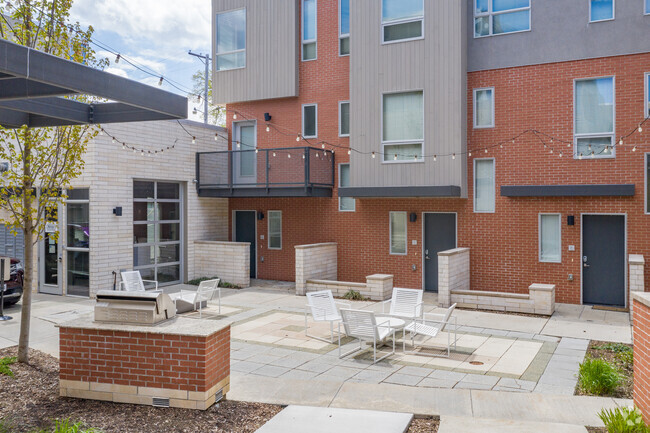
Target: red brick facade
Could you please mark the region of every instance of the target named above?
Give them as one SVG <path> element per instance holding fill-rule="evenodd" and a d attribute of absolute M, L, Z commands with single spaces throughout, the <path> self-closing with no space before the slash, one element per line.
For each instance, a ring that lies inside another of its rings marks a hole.
<path fill-rule="evenodd" d="M 634 325 L 633 331 L 634 351 L 633 355 L 634 363 L 634 403 L 640 410 L 645 418 L 646 422 L 650 422 L 650 309 L 645 302 L 640 302 L 636 299 L 633 306 L 634 314 L 633 319 Z"/>

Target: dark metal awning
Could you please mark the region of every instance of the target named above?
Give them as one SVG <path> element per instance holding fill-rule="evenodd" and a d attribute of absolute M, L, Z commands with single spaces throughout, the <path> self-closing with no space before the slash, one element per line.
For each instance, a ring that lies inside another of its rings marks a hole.
<path fill-rule="evenodd" d="M 501 195 L 507 197 L 592 197 L 615 196 L 634 196 L 635 192 L 635 184 L 603 184 L 601 185 L 529 185 L 507 186 L 501 186 Z"/>
<path fill-rule="evenodd" d="M 26 125 L 30 127 L 41 127 L 82 124 L 113 123 L 187 118 L 187 98 L 131 80 L 54 56 L 0 39 L 0 125 L 7 128 L 16 128 Z M 106 100 L 110 102 L 83 103 L 63 97 L 72 95 L 87 95 L 99 100 Z"/>

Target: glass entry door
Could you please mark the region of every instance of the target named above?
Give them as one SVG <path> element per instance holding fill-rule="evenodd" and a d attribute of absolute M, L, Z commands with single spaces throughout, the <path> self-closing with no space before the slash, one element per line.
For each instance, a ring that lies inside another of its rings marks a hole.
<path fill-rule="evenodd" d="M 89 239 L 90 235 L 89 218 L 89 189 L 75 189 L 68 191 L 66 211 L 66 295 L 89 297 Z"/>
<path fill-rule="evenodd" d="M 255 151 L 256 147 L 256 127 L 255 122 L 239 122 L 234 124 L 233 141 L 232 145 L 233 153 L 233 162 L 234 184 L 253 184 L 257 183 L 256 169 L 257 167 L 257 155 Z"/>
<path fill-rule="evenodd" d="M 54 211 L 47 216 L 44 237 L 39 246 L 39 254 L 40 258 L 39 265 L 39 292 L 48 294 L 63 295 L 62 283 L 61 279 L 62 273 L 62 259 L 58 242 L 58 212 Z"/>

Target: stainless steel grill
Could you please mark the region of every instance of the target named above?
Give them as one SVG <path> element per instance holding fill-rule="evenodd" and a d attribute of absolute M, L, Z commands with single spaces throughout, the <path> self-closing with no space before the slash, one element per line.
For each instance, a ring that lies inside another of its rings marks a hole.
<path fill-rule="evenodd" d="M 128 292 L 104 290 L 97 293 L 97 300 L 95 308 L 95 321 L 98 322 L 145 325 L 153 325 L 176 316 L 176 307 L 169 296 L 161 292 Z"/>

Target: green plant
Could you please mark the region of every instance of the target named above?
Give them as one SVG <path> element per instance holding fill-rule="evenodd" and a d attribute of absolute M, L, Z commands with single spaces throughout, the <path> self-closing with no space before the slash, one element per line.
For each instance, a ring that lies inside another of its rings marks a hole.
<path fill-rule="evenodd" d="M 202 277 L 193 279 L 188 281 L 187 284 L 192 285 L 198 286 L 201 282 L 205 281 L 220 278 L 216 276 L 212 276 L 214 277 Z M 223 281 L 221 281 L 220 280 L 219 287 L 224 288 L 241 289 L 241 286 L 227 282 Z"/>
<path fill-rule="evenodd" d="M 627 351 L 623 352 L 620 352 L 616 354 L 615 359 L 620 363 L 627 367 L 632 366 L 633 362 L 633 352 L 631 351 Z"/>
<path fill-rule="evenodd" d="M 73 423 L 68 419 L 63 420 L 55 420 L 52 432 L 50 433 L 99 433 L 99 431 L 92 428 L 86 429 L 83 428 L 83 424 L 79 422 Z M 45 429 L 42 433 L 49 433 L 51 432 Z"/>
<path fill-rule="evenodd" d="M 358 300 L 360 301 L 364 299 L 360 292 L 350 289 L 343 297 L 344 298 L 350 300 Z"/>
<path fill-rule="evenodd" d="M 650 430 L 644 421 L 640 412 L 634 407 L 627 408 L 617 408 L 610 410 L 603 409 L 599 414 L 599 416 L 609 433 L 648 433 Z"/>
<path fill-rule="evenodd" d="M 10 419 L 6 418 L 1 418 L 0 421 L 0 433 L 11 433 L 15 430 L 13 424 Z"/>
<path fill-rule="evenodd" d="M 4 358 L 0 358 L 0 375 L 6 375 L 11 377 L 15 377 L 13 371 L 8 366 L 13 364 L 17 361 L 17 357 L 2 357 Z M 1 433 L 3 431 L 1 430 L 0 430 Z"/>
<path fill-rule="evenodd" d="M 618 353 L 623 353 L 632 352 L 632 348 L 627 345 L 620 343 L 605 343 L 607 344 L 597 345 L 599 346 L 594 346 L 593 349 L 599 350 L 603 350 L 612 351 Z"/>
<path fill-rule="evenodd" d="M 591 394 L 597 395 L 610 394 L 620 384 L 621 378 L 619 373 L 616 367 L 606 361 L 599 359 L 588 358 L 579 366 L 579 383 L 583 390 Z"/>

